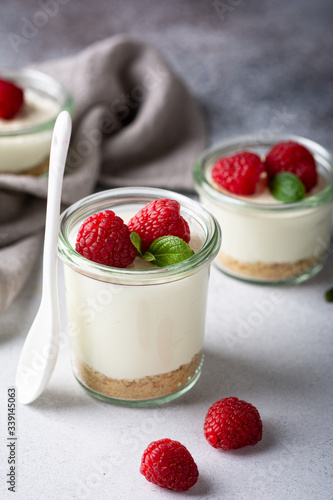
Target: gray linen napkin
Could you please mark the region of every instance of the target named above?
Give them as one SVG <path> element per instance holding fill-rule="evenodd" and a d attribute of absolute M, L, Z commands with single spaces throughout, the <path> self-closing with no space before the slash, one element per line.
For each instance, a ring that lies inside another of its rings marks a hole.
<path fill-rule="evenodd" d="M 61 202 L 66 206 L 91 193 L 98 181 L 107 187 L 136 185 L 155 186 L 173 189 L 192 189 L 191 171 L 194 163 L 205 143 L 205 128 L 203 119 L 194 100 L 182 83 L 159 54 L 153 48 L 124 36 L 115 36 L 89 46 L 80 53 L 61 60 L 41 64 L 35 67 L 55 77 L 69 90 L 75 101 L 72 138 L 67 161 Z M 41 253 L 47 191 L 47 178 L 41 176 L 0 174 L 0 313 L 6 309 L 23 286 L 37 258 Z"/>

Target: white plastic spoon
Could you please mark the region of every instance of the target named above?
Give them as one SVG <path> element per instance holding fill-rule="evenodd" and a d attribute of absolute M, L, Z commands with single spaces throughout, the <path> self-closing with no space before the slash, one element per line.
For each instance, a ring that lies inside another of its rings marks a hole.
<path fill-rule="evenodd" d="M 18 365 L 16 376 L 16 385 L 18 392 L 18 398 L 20 402 L 27 404 L 32 402 L 41 395 L 49 381 L 55 366 L 59 350 L 60 322 L 57 280 L 57 250 L 59 226 L 59 219 L 63 174 L 69 145 L 71 130 L 71 117 L 67 111 L 63 111 L 58 116 L 54 127 L 51 146 L 46 217 L 43 260 L 43 273 L 42 296 L 39 309 L 25 341 Z"/>

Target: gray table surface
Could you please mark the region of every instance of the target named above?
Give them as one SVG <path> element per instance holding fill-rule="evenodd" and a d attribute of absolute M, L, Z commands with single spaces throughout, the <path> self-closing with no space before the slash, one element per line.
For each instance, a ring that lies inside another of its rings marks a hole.
<path fill-rule="evenodd" d="M 163 490 L 148 483 L 138 471 L 142 452 L 152 440 L 169 437 L 185 444 L 196 460 L 200 474 L 199 482 L 183 497 L 246 500 L 328 500 L 333 498 L 332 462 L 331 453 L 333 415 L 332 394 L 332 306 L 324 301 L 324 291 L 333 285 L 333 249 L 331 245 L 329 258 L 323 271 L 313 279 L 298 286 L 273 288 L 242 283 L 212 269 L 208 301 L 204 366 L 202 375 L 195 387 L 181 399 L 155 409 L 134 409 L 107 405 L 86 395 L 73 378 L 69 361 L 62 273 L 60 265 L 60 293 L 62 317 L 62 344 L 58 363 L 48 389 L 32 406 L 17 406 L 18 466 L 17 491 L 14 495 L 6 490 L 7 457 L 6 440 L 7 433 L 6 412 L 7 389 L 14 384 L 16 365 L 25 336 L 39 304 L 41 289 L 41 271 L 38 263 L 24 290 L 12 305 L 0 318 L 0 362 L 1 370 L 0 450 L 1 462 L 0 497 L 24 500 L 63 499 L 164 499 L 176 497 L 176 493 Z M 0 65 L 19 66 L 76 52 L 93 41 L 124 32 L 151 43 L 161 50 L 197 98 L 207 117 L 211 143 L 226 137 L 252 132 L 271 138 L 277 133 L 293 133 L 306 136 L 331 149 L 333 122 L 332 2 L 303 0 L 275 2 L 234 0 L 169 2 L 96 0 L 92 2 L 69 0 L 38 1 L 8 0 L 1 3 L 0 24 Z M 229 453 L 216 451 L 205 442 L 202 429 L 206 411 L 215 400 L 232 395 L 250 401 L 260 410 L 264 425 L 263 439 L 258 445 Z M 38 21 L 39 12 L 52 4 L 54 9 L 42 26 L 15 50 L 8 35 L 12 33 L 23 36 L 25 26 Z M 272 295 L 278 290 L 281 301 L 273 306 Z M 254 327 L 253 316 L 261 319 Z"/>

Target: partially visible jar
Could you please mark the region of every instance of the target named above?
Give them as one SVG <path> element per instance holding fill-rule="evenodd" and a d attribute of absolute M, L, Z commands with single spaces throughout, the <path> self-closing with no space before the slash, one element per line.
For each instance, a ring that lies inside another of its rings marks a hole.
<path fill-rule="evenodd" d="M 317 143 L 299 136 L 276 137 L 274 141 L 260 141 L 254 136 L 244 136 L 224 141 L 205 151 L 196 163 L 194 170 L 194 183 L 202 204 L 217 218 L 223 233 L 223 243 L 215 262 L 219 269 L 236 278 L 257 283 L 277 284 L 301 282 L 313 276 L 321 270 L 324 264 L 330 243 L 333 199 L 333 163 L 331 154 Z M 318 187 L 314 188 L 307 197 L 296 203 L 284 204 L 261 194 L 254 196 L 238 196 L 231 193 L 222 192 L 214 185 L 211 175 L 212 168 L 217 159 L 244 150 L 252 151 L 264 157 L 275 143 L 288 140 L 298 142 L 307 148 L 314 156 L 317 166 L 319 177 Z"/>
<path fill-rule="evenodd" d="M 57 116 L 61 111 L 66 110 L 72 114 L 73 108 L 73 100 L 64 87 L 53 78 L 41 72 L 30 69 L 11 69 L 0 68 L 0 79 L 7 80 L 21 88 L 24 92 L 24 104 L 18 113 L 11 119 L 0 119 L 0 173 L 40 175 L 48 170 L 49 156 L 52 133 Z"/>
<path fill-rule="evenodd" d="M 174 399 L 189 390 L 196 382 L 200 374 L 202 365 L 208 280 L 211 262 L 217 254 L 221 241 L 220 229 L 214 218 L 198 203 L 174 192 L 151 188 L 119 188 L 98 193 L 83 199 L 67 209 L 60 218 L 59 255 L 64 263 L 69 331 L 71 341 L 72 363 L 75 376 L 81 385 L 94 396 L 105 401 L 132 406 L 162 403 Z M 101 265 L 86 259 L 75 251 L 75 240 L 78 228 L 86 218 L 95 213 L 110 209 L 126 221 L 147 203 L 158 198 L 176 199 L 181 204 L 181 214 L 189 224 L 191 232 L 190 244 L 197 252 L 186 260 L 168 267 L 159 268 L 149 265 L 137 257 L 135 263 L 129 268 L 122 269 Z"/>

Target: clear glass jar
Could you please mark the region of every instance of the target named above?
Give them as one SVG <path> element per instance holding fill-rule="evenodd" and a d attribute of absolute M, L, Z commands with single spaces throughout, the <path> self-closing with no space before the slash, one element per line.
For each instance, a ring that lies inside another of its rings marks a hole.
<path fill-rule="evenodd" d="M 41 72 L 30 69 L 2 69 L 0 71 L 0 78 L 14 83 L 24 90 L 24 104 L 16 116 L 9 120 L 0 119 L 0 173 L 29 174 L 38 175 L 48 170 L 50 148 L 52 133 L 56 118 L 61 111 L 66 110 L 72 114 L 73 108 L 73 100 L 64 87 L 53 78 Z"/>
<path fill-rule="evenodd" d="M 203 348 L 207 291 L 211 261 L 216 257 L 221 241 L 220 229 L 215 219 L 197 202 L 173 192 L 159 189 L 137 187 L 113 189 L 97 193 L 81 200 L 67 209 L 60 218 L 59 255 L 64 263 L 67 305 L 73 369 L 76 379 L 90 393 L 101 400 L 132 406 L 162 403 L 172 400 L 189 390 L 199 377 L 203 360 Z M 126 221 L 148 202 L 160 198 L 176 199 L 181 204 L 181 214 L 189 222 L 192 238 L 197 241 L 199 250 L 189 259 L 169 267 L 129 268 L 122 269 L 101 265 L 86 259 L 74 250 L 77 229 L 88 216 L 109 208 Z"/>
<path fill-rule="evenodd" d="M 322 269 L 330 243 L 333 195 L 333 178 L 332 157 L 328 151 L 311 140 L 296 136 L 278 137 L 272 142 L 259 141 L 256 136 L 244 136 L 225 141 L 205 151 L 196 163 L 194 170 L 194 183 L 202 204 L 217 218 L 223 233 L 223 241 L 221 249 L 215 261 L 216 266 L 229 275 L 251 282 L 273 284 L 301 282 L 311 277 Z M 211 170 L 217 159 L 246 149 L 264 156 L 276 142 L 292 140 L 303 145 L 311 151 L 314 156 L 323 187 L 315 193 L 298 202 L 290 204 L 276 203 L 262 203 L 259 197 L 239 196 L 220 191 L 211 184 Z"/>

